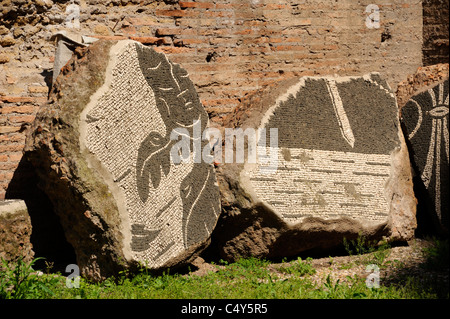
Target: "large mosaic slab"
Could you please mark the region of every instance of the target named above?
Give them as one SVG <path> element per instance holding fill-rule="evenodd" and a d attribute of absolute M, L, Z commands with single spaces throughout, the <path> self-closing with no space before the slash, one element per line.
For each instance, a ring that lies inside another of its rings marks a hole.
<path fill-rule="evenodd" d="M 206 246 L 216 223 L 220 210 L 219 194 L 213 165 L 201 161 L 194 161 L 195 150 L 194 145 L 204 147 L 209 140 L 196 139 L 193 130 L 204 130 L 208 123 L 208 118 L 187 72 L 178 65 L 171 62 L 165 55 L 134 41 L 98 41 L 89 47 L 81 49 L 57 79 L 52 102 L 39 114 L 29 148 L 30 158 L 37 166 L 42 158 L 42 146 L 34 141 L 48 141 L 38 127 L 45 125 L 64 150 L 60 159 L 67 167 L 56 169 L 56 173 L 70 182 L 59 187 L 81 198 L 81 202 L 65 212 L 69 207 L 60 201 L 71 201 L 71 194 L 67 199 L 46 189 L 60 214 L 71 215 L 78 209 L 84 214 L 91 224 L 104 230 L 90 230 L 67 225 L 66 234 L 70 243 L 75 246 L 77 258 L 90 276 L 95 277 L 90 268 L 103 273 L 121 260 L 130 265 L 139 263 L 151 268 L 161 268 L 185 263 Z M 181 135 L 188 137 L 189 154 L 184 154 L 183 160 L 174 160 L 172 152 Z M 56 120 L 70 123 L 69 127 L 52 125 Z M 114 252 L 107 256 L 104 247 L 110 247 Z M 86 246 L 95 247 L 94 252 L 86 251 Z M 55 141 L 49 147 L 55 149 Z M 73 97 L 78 101 L 75 107 Z M 49 170 L 55 170 L 55 163 Z"/>
<path fill-rule="evenodd" d="M 419 204 L 432 215 L 439 230 L 448 233 L 449 223 L 449 132 L 448 128 L 449 108 L 449 88 L 448 79 L 413 96 L 405 105 L 401 110 L 402 120 L 407 132 L 407 136 L 411 150 L 411 157 L 416 174 L 420 181 L 421 187 L 417 186 L 418 192 Z M 425 192 L 419 192 L 422 188 Z"/>
<path fill-rule="evenodd" d="M 270 106 L 264 106 L 264 95 L 261 109 L 248 117 L 260 132 L 258 149 L 264 160 L 259 159 L 256 163 L 246 162 L 240 170 L 239 181 L 243 193 L 247 193 L 256 210 L 261 210 L 277 219 L 280 224 L 271 226 L 267 221 L 267 231 L 274 232 L 265 246 L 265 254 L 276 256 L 282 251 L 298 252 L 306 249 L 342 244 L 342 238 L 360 232 L 376 238 L 382 236 L 403 240 L 413 237 L 415 225 L 415 200 L 412 187 L 408 153 L 400 127 L 396 100 L 387 83 L 376 72 L 359 77 L 303 77 L 283 90 L 278 90 L 278 96 Z M 271 134 L 278 133 L 276 147 L 270 144 Z M 235 237 L 224 242 L 234 242 L 235 247 L 243 243 Z M 243 231 L 256 236 L 253 225 Z M 261 251 L 261 247 L 247 249 Z M 288 242 L 289 250 L 282 242 Z M 326 244 L 322 242 L 332 237 Z M 318 232 L 322 238 L 317 240 Z"/>
<path fill-rule="evenodd" d="M 272 128 L 278 128 L 278 166 L 273 174 L 268 175 L 258 164 L 248 172 L 252 187 L 260 198 L 273 207 L 274 211 L 289 223 L 296 223 L 309 216 L 328 219 L 346 216 L 357 219 L 381 222 L 386 221 L 389 211 L 389 204 L 383 190 L 390 175 L 390 153 L 399 145 L 398 128 L 393 122 L 397 115 L 394 98 L 374 77 L 365 78 L 342 80 L 305 78 L 284 97 L 280 99 L 271 116 L 263 126 L 268 132 Z M 266 152 L 271 153 L 268 146 Z"/>
<path fill-rule="evenodd" d="M 187 72 L 178 65 L 171 63 L 166 56 L 140 44 L 126 41 L 114 47 L 115 54 L 109 82 L 104 85 L 82 114 L 81 119 L 82 126 L 85 130 L 81 142 L 105 167 L 124 194 L 127 214 L 131 228 L 131 238 L 130 249 L 134 258 L 148 262 L 152 266 L 158 266 L 191 246 L 208 238 L 219 214 L 219 202 L 213 167 L 205 163 L 196 163 L 192 162 L 175 164 L 171 159 L 170 152 L 177 140 L 171 138 L 172 132 L 177 129 L 186 129 L 190 137 L 193 137 L 193 125 L 197 122 L 206 129 L 208 117 L 188 76 Z"/>

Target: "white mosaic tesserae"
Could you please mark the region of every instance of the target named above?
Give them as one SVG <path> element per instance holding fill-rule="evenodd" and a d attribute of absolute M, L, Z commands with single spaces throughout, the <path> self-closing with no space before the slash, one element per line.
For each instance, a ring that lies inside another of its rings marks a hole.
<path fill-rule="evenodd" d="M 218 193 L 212 166 L 205 163 L 182 162 L 174 164 L 170 159 L 170 150 L 175 141 L 170 140 L 170 133 L 176 127 L 190 128 L 192 121 L 201 118 L 203 127 L 207 125 L 207 116 L 185 71 L 167 60 L 166 56 L 131 40 L 118 43 L 113 49 L 116 53 L 110 62 L 113 66 L 103 87 L 99 89 L 81 116 L 85 131 L 82 142 L 108 172 L 124 198 L 124 233 L 129 232 L 125 244 L 128 248 L 133 259 L 140 260 L 152 267 L 159 267 L 191 246 L 208 238 L 219 214 L 219 205 Z M 197 208 L 201 202 L 203 210 Z M 184 184 L 187 189 L 181 189 Z"/>

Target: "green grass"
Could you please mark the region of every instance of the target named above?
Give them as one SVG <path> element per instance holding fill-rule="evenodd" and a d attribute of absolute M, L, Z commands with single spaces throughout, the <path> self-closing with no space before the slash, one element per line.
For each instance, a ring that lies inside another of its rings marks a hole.
<path fill-rule="evenodd" d="M 444 240 L 432 239 L 434 243 L 432 247 L 424 249 L 424 253 L 427 257 L 427 262 L 423 265 L 424 269 L 434 270 L 435 269 L 441 269 L 445 267 L 448 267 L 449 263 L 449 243 L 448 239 Z"/>
<path fill-rule="evenodd" d="M 290 263 L 285 263 L 275 272 L 268 267 L 271 262 L 254 258 L 240 260 L 234 263 L 224 263 L 216 266 L 218 270 L 201 277 L 167 273 L 152 277 L 144 267 L 138 274 L 131 275 L 124 272 L 116 278 L 110 278 L 100 283 L 93 283 L 81 278 L 79 288 L 66 288 L 66 277 L 53 274 L 36 275 L 32 268 L 34 262 L 27 264 L 21 261 L 13 265 L 3 262 L 3 269 L 0 273 L 0 298 L 42 299 L 47 298 L 70 299 L 177 299 L 229 299 L 233 298 L 246 299 L 353 299 L 421 299 L 448 298 L 448 288 L 440 287 L 439 281 L 432 278 L 426 282 L 416 277 L 407 277 L 385 284 L 382 279 L 379 288 L 368 288 L 364 279 L 356 277 L 347 277 L 347 284 L 334 279 L 332 274 L 328 274 L 321 286 L 315 285 L 309 276 L 315 273 L 310 257 L 306 260 L 298 259 Z M 424 267 L 435 269 L 441 267 L 448 267 L 448 249 L 446 258 L 444 250 L 449 241 L 438 243 L 435 247 L 426 251 L 429 262 Z M 379 256 L 367 257 L 369 262 L 375 260 L 384 261 L 388 248 L 384 248 Z"/>
<path fill-rule="evenodd" d="M 282 266 L 279 270 L 280 272 L 299 276 L 303 276 L 308 274 L 312 274 L 316 273 L 316 270 L 312 267 L 311 262 L 312 262 L 312 258 L 308 257 L 304 262 L 301 258 L 302 257 L 298 257 L 297 261 L 293 263 L 288 266 Z"/>
<path fill-rule="evenodd" d="M 21 259 L 12 264 L 7 262 L 3 259 L 1 260 L 0 271 L 0 299 L 24 299 L 29 298 L 40 299 L 56 297 L 56 293 L 52 289 L 58 286 L 60 280 L 53 275 L 41 276 L 37 275 L 32 268 L 35 262 L 43 258 L 35 258 L 31 263 L 26 263 Z"/>

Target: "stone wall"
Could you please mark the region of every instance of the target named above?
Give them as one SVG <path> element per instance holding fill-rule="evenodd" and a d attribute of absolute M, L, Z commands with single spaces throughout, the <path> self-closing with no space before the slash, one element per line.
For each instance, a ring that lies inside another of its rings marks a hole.
<path fill-rule="evenodd" d="M 449 0 L 423 0 L 423 64 L 426 66 L 441 63 L 448 63 L 449 59 Z"/>
<path fill-rule="evenodd" d="M 11 179 L 27 178 L 25 169 L 20 175 L 14 173 L 20 164 L 26 131 L 38 108 L 46 99 L 51 81 L 55 47 L 49 40 L 52 34 L 64 30 L 72 30 L 88 36 L 112 39 L 134 39 L 167 54 L 172 61 L 181 64 L 190 74 L 202 101 L 216 126 L 222 125 L 222 118 L 234 110 L 245 96 L 275 82 L 298 76 L 336 74 L 341 76 L 358 75 L 373 71 L 380 72 L 395 91 L 397 84 L 422 65 L 422 3 L 403 0 L 382 0 L 375 2 L 380 11 L 379 28 L 368 28 L 366 21 L 368 15 L 366 8 L 373 0 L 352 1 L 298 0 L 207 0 L 200 1 L 150 0 L 119 1 L 77 0 L 80 10 L 79 19 L 65 22 L 70 13 L 68 9 L 71 2 L 66 0 L 2 0 L 0 5 L 0 198 L 14 197 L 10 189 Z"/>
<path fill-rule="evenodd" d="M 21 200 L 2 200 L 0 203 L 0 261 L 17 261 L 19 258 L 26 262 L 30 262 L 33 258 L 34 254 L 33 248 L 30 239 L 32 228 L 30 217 L 28 214 L 25 202 Z M 0 264 L 0 272 L 2 269 L 3 264 Z"/>

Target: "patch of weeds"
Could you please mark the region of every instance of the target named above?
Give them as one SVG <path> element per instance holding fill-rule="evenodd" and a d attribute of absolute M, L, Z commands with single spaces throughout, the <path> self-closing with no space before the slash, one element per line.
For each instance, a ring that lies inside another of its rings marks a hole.
<path fill-rule="evenodd" d="M 423 248 L 423 252 L 426 257 L 426 261 L 423 265 L 423 268 L 429 270 L 442 270 L 449 267 L 449 243 L 448 239 L 445 240 L 433 239 L 433 246 L 429 248 Z"/>
<path fill-rule="evenodd" d="M 371 290 L 367 288 L 362 280 L 355 275 L 355 277 L 347 276 L 346 278 L 349 283 L 341 282 L 339 278 L 338 280 L 333 280 L 331 274 L 328 274 L 323 285 L 320 289 L 316 289 L 316 298 L 325 299 L 362 299 L 371 297 Z"/>
<path fill-rule="evenodd" d="M 45 258 L 37 258 L 28 263 L 24 262 L 22 258 L 19 258 L 15 263 L 10 263 L 1 258 L 2 270 L 0 273 L 0 299 L 24 299 L 47 298 L 52 297 L 56 294 L 50 288 L 61 281 L 54 276 L 46 276 L 38 273 L 33 269 L 33 265 L 39 260 Z"/>
<path fill-rule="evenodd" d="M 349 241 L 345 238 L 343 239 L 343 243 L 346 250 L 350 257 L 351 256 L 356 255 L 365 257 L 361 259 L 360 263 L 365 264 L 376 264 L 382 268 L 386 259 L 390 254 L 390 246 L 385 240 L 379 244 L 375 241 L 370 241 L 365 237 L 360 235 L 354 240 Z"/>
<path fill-rule="evenodd" d="M 374 248 L 375 242 L 367 240 L 367 238 L 359 234 L 356 240 L 352 240 L 348 241 L 344 236 L 343 240 L 343 244 L 349 256 L 357 255 L 361 255 L 373 252 Z"/>
<path fill-rule="evenodd" d="M 348 262 L 350 263 L 347 263 L 340 265 L 338 269 L 342 270 L 346 270 L 351 269 L 357 265 L 353 262 Z"/>
<path fill-rule="evenodd" d="M 281 269 L 278 270 L 283 273 L 292 274 L 292 275 L 301 276 L 315 274 L 316 272 L 312 265 L 312 258 L 308 257 L 304 262 L 301 257 L 298 257 L 297 260 L 288 266 L 279 268 Z"/>
<path fill-rule="evenodd" d="M 334 258 L 330 256 L 329 257 L 329 264 L 331 267 L 334 263 Z"/>
<path fill-rule="evenodd" d="M 384 266 L 385 261 L 389 256 L 391 252 L 391 248 L 389 244 L 386 242 L 381 242 L 383 243 L 375 248 L 375 249 L 368 258 L 367 262 L 365 263 L 372 264 L 376 264 L 380 266 L 380 268 L 383 268 Z"/>
<path fill-rule="evenodd" d="M 404 269 L 406 266 L 405 262 L 402 261 L 397 259 L 393 259 L 395 260 L 389 261 L 384 262 L 384 264 L 387 268 L 387 266 L 392 266 L 397 269 Z"/>

